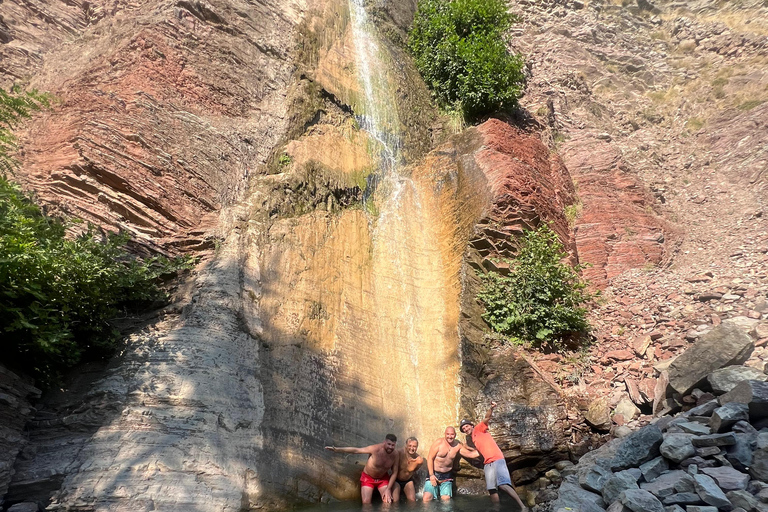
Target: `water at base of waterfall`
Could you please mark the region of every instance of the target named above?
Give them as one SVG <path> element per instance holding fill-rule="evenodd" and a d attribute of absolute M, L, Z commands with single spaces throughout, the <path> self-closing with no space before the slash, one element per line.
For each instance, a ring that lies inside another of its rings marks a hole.
<path fill-rule="evenodd" d="M 294 509 L 298 512 L 422 512 L 477 512 L 514 511 L 518 510 L 515 504 L 510 500 L 505 500 L 503 496 L 501 503 L 494 505 L 488 496 L 459 496 L 449 501 L 434 501 L 426 503 L 420 501 L 414 502 L 400 502 L 387 505 L 379 502 L 364 506 L 359 502 L 347 502 L 315 505 Z"/>

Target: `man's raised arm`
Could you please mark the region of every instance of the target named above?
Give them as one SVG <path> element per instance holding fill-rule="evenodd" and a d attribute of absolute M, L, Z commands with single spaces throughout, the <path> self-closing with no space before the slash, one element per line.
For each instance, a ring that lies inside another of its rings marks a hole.
<path fill-rule="evenodd" d="M 497 404 L 495 401 L 492 401 L 490 406 L 486 413 L 486 414 L 482 422 L 488 425 L 491 419 L 493 411 Z"/>
<path fill-rule="evenodd" d="M 325 449 L 331 451 L 338 453 L 364 454 L 370 454 L 373 452 L 373 448 L 377 445 L 373 445 L 361 448 L 355 447 L 343 447 L 329 446 L 325 446 Z"/>

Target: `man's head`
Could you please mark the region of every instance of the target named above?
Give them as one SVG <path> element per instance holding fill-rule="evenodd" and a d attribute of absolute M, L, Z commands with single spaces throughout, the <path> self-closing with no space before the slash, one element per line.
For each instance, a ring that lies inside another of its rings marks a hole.
<path fill-rule="evenodd" d="M 393 434 L 387 434 L 385 437 L 384 446 L 384 450 L 388 453 L 392 453 L 394 450 L 396 446 L 397 437 Z"/>
<path fill-rule="evenodd" d="M 405 445 L 405 451 L 410 455 L 415 455 L 417 451 L 418 447 L 418 442 L 417 438 L 413 437 L 410 437 L 406 440 Z"/>
<path fill-rule="evenodd" d="M 453 442 L 456 436 L 456 432 L 454 428 L 450 426 L 446 428 L 445 433 L 445 440 L 450 444 Z"/>
<path fill-rule="evenodd" d="M 460 424 L 460 431 L 466 435 L 471 435 L 472 432 L 474 428 L 474 424 L 469 420 L 467 419 L 463 419 Z"/>

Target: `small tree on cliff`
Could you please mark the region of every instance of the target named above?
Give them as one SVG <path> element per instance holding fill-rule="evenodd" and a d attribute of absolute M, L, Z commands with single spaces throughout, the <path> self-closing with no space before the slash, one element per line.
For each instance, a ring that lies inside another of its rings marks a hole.
<path fill-rule="evenodd" d="M 557 235 L 546 225 L 542 225 L 538 230 L 526 232 L 516 260 L 506 260 L 510 268 L 508 276 L 493 271 L 482 275 L 483 287 L 477 298 L 486 306 L 483 317 L 495 332 L 502 334 L 517 343 L 529 342 L 534 346 L 548 344 L 562 349 L 567 341 L 571 342 L 584 340 L 589 329 L 584 304 L 593 298 L 593 294 L 587 291 L 587 283 L 581 279 L 578 273 L 583 267 L 574 268 L 564 263 L 565 253 Z"/>
<path fill-rule="evenodd" d="M 507 50 L 507 32 L 518 17 L 507 11 L 505 0 L 419 0 L 418 7 L 409 36 L 408 46 L 415 59 L 417 68 L 442 107 L 456 108 L 470 119 L 515 106 L 522 93 L 525 81 L 523 73 L 524 62 L 522 56 L 510 54 Z"/>
<path fill-rule="evenodd" d="M 17 164 L 12 155 L 16 148 L 16 140 L 12 131 L 18 124 L 22 120 L 30 117 L 31 113 L 50 106 L 50 99 L 48 95 L 42 94 L 35 90 L 23 93 L 15 87 L 8 91 L 0 88 L 0 174 L 12 171 Z"/>

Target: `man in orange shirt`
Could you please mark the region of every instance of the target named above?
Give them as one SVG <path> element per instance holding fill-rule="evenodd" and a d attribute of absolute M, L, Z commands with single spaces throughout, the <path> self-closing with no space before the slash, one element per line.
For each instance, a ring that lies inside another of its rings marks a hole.
<path fill-rule="evenodd" d="M 480 452 L 484 460 L 484 470 L 487 489 L 493 502 L 499 502 L 498 489 L 504 491 L 514 499 L 523 512 L 528 511 L 511 485 L 511 479 L 504 455 L 488 431 L 488 425 L 492 415 L 493 409 L 497 406 L 497 402 L 491 402 L 491 405 L 482 421 L 476 426 L 469 420 L 465 419 L 460 422 L 460 431 L 466 435 L 470 436 L 476 449 Z"/>

